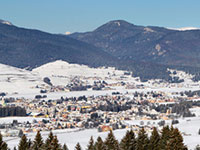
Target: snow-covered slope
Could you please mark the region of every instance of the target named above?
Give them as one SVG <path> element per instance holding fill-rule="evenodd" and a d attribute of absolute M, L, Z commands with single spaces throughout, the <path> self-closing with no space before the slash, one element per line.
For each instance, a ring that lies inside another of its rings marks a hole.
<path fill-rule="evenodd" d="M 31 95 L 39 94 L 40 89 L 35 87 L 37 86 L 41 87 L 45 87 L 48 85 L 43 82 L 44 77 L 49 77 L 54 86 L 58 86 L 59 85 L 64 86 L 68 84 L 74 77 L 78 77 L 80 79 L 84 81 L 90 82 L 91 80 L 92 84 L 95 80 L 107 79 L 107 80 L 111 79 L 120 78 L 120 76 L 124 74 L 124 71 L 115 70 L 114 68 L 104 68 L 106 67 L 98 68 L 91 68 L 85 65 L 71 64 L 68 63 L 64 61 L 59 60 L 57 61 L 45 64 L 31 71 L 26 70 L 13 67 L 6 65 L 0 64 L 0 92 L 4 92 L 9 94 L 13 96 L 13 92 L 14 93 L 22 95 L 33 94 Z"/>
<path fill-rule="evenodd" d="M 20 69 L 6 65 L 0 64 L 0 92 L 13 93 L 26 93 L 37 89 L 32 89 L 38 84 L 42 84 L 42 82 L 43 82 L 39 76 L 29 71 L 22 69 Z"/>
<path fill-rule="evenodd" d="M 48 63 L 37 68 L 32 71 L 34 73 L 39 75 L 43 78 L 45 77 L 49 77 L 54 85 L 66 85 L 70 80 L 72 78 L 76 76 L 84 78 L 90 78 L 94 77 L 101 78 L 108 78 L 113 75 L 117 76 L 116 77 L 124 74 L 124 71 L 115 70 L 115 69 L 110 67 L 108 68 L 103 67 L 101 68 L 91 68 L 85 65 L 71 64 L 68 63 L 64 61 L 59 60 L 54 62 Z"/>
<path fill-rule="evenodd" d="M 193 83 L 192 78 L 195 76 L 193 75 L 192 75 L 183 71 L 171 69 L 169 69 L 167 70 L 171 72 L 170 76 L 173 77 L 178 77 L 179 79 L 183 79 L 185 84 L 187 83 L 190 84 L 188 83 Z"/>

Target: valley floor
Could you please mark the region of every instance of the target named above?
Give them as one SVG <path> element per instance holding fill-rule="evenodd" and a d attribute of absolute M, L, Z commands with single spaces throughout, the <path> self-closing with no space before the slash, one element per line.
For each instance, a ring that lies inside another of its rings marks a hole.
<path fill-rule="evenodd" d="M 69 149 L 71 150 L 75 149 L 74 148 L 78 141 L 84 149 L 87 147 L 90 138 L 92 135 L 95 141 L 99 135 L 104 140 L 107 136 L 108 132 L 98 132 L 97 129 L 87 129 L 83 130 L 77 129 L 65 129 L 63 130 L 54 130 L 53 133 L 57 136 L 60 143 L 62 144 L 66 143 Z M 179 124 L 173 126 L 178 128 L 182 133 L 183 134 L 184 142 L 188 147 L 188 148 L 192 150 L 197 146 L 195 145 L 200 144 L 199 139 L 200 139 L 200 135 L 198 134 L 200 121 L 200 117 L 193 117 L 189 118 L 185 118 L 179 119 Z M 5 137 L 4 139 L 8 144 L 9 148 L 13 148 L 18 145 L 20 138 L 14 137 Z M 118 129 L 120 130 L 115 130 L 114 133 L 115 137 L 119 140 L 123 139 L 122 138 L 125 134 L 128 129 Z M 6 120 L 4 121 L 8 122 L 14 119 L 23 120 L 23 119 L 27 121 L 27 120 L 31 121 L 35 118 L 30 118 L 18 117 L 20 118 L 15 117 L 11 117 L 9 118 L 1 118 L 0 121 Z M 134 120 L 132 121 L 126 121 L 127 124 L 134 125 L 139 125 L 141 121 L 141 120 Z M 143 120 L 145 126 L 149 121 L 152 126 L 154 126 L 154 122 L 156 123 L 160 121 L 160 120 Z M 36 133 L 31 133 L 27 134 L 28 139 L 29 138 L 34 139 Z M 45 140 L 48 136 L 49 132 L 41 132 L 44 139 Z M 171 125 L 171 121 L 169 120 L 165 122 L 167 123 L 165 124 Z"/>

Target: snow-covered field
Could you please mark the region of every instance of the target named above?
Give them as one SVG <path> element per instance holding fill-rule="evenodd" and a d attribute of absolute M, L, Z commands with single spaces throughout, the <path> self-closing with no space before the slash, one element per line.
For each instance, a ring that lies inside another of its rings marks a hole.
<path fill-rule="evenodd" d="M 38 84 L 42 83 L 42 81 L 40 77 L 39 77 L 35 74 L 31 72 L 26 70 L 13 67 L 1 64 L 0 65 L 0 92 L 4 92 L 12 94 L 17 93 L 29 93 L 33 91 L 37 92 L 39 91 L 38 89 L 34 89 L 34 87 Z"/>
<path fill-rule="evenodd" d="M 40 89 L 35 86 L 44 87 L 48 87 L 48 85 L 43 82 L 43 77 L 49 77 L 54 86 L 59 85 L 64 86 L 68 84 L 73 77 L 78 76 L 82 80 L 92 84 L 95 80 L 98 81 L 98 79 L 104 80 L 108 83 L 121 82 L 121 81 L 126 82 L 137 85 L 142 84 L 149 88 L 142 89 L 138 89 L 128 90 L 123 87 L 113 87 L 120 92 L 148 91 L 155 91 L 178 92 L 188 90 L 198 90 L 199 88 L 198 83 L 195 83 L 191 80 L 192 76 L 181 71 L 177 71 L 176 70 L 177 74 L 171 76 L 177 76 L 185 80 L 184 86 L 180 86 L 176 85 L 166 88 L 165 85 L 159 84 L 154 84 L 155 80 L 151 80 L 148 82 L 141 82 L 136 78 L 130 76 L 126 76 L 126 78 L 120 78 L 124 73 L 126 71 L 116 70 L 112 67 L 104 68 L 106 67 L 96 68 L 91 68 L 87 66 L 83 65 L 74 64 L 70 64 L 64 61 L 59 60 L 54 62 L 48 63 L 41 66 L 30 71 L 9 66 L 0 64 L 0 92 L 6 92 L 8 97 L 20 97 L 31 98 L 33 99 L 35 95 L 40 94 Z M 107 94 L 112 93 L 112 91 L 83 91 L 79 92 L 63 92 L 47 93 L 48 98 L 59 98 L 63 96 L 86 95 Z M 196 86 L 192 85 L 196 84 Z"/>
<path fill-rule="evenodd" d="M 85 80 L 88 82 L 96 80 L 100 79 L 99 78 L 103 79 L 107 78 L 108 83 L 109 82 L 113 82 L 113 79 L 118 78 L 125 73 L 123 72 L 125 71 L 115 70 L 116 69 L 110 67 L 108 68 L 103 67 L 99 68 L 91 68 L 87 66 L 83 65 L 74 64 L 70 64 L 66 62 L 59 60 L 54 62 L 48 63 L 39 67 L 34 69 L 35 70 L 30 71 L 13 67 L 6 65 L 0 64 L 0 92 L 4 92 L 8 94 L 9 96 L 13 96 L 17 97 L 18 95 L 27 96 L 32 95 L 39 94 L 40 89 L 36 88 L 36 86 L 44 86 L 48 87 L 48 85 L 43 82 L 43 78 L 45 77 L 49 77 L 50 78 L 53 85 L 57 86 L 59 85 L 64 86 L 68 84 L 72 78 L 77 76 L 81 78 L 81 80 Z M 110 76 L 115 76 L 111 78 L 110 80 Z"/>
<path fill-rule="evenodd" d="M 4 118 L 0 118 L 0 122 L 1 124 L 6 123 L 4 124 L 8 123 L 12 123 L 14 121 L 12 120 L 17 120 L 17 121 L 22 123 L 25 122 L 30 121 L 28 122 L 33 122 L 33 120 L 41 121 L 43 118 L 39 118 L 29 117 L 2 117 Z"/>
<path fill-rule="evenodd" d="M 79 131 L 79 129 L 65 129 L 63 130 L 56 130 L 52 132 L 57 136 L 59 140 L 62 144 L 66 143 L 70 150 L 73 150 L 78 141 L 80 143 L 83 149 L 84 147 L 85 149 L 91 136 L 93 136 L 95 141 L 99 135 L 104 140 L 107 136 L 108 132 L 98 132 L 97 129 L 91 129 L 83 130 Z M 200 144 L 200 135 L 198 135 L 198 132 L 200 128 L 200 117 L 195 117 L 191 118 L 185 118 L 179 119 L 179 124 L 174 125 L 174 127 L 177 127 L 183 134 L 184 139 L 184 143 L 188 146 L 189 149 L 194 149 L 197 144 Z M 1 118 L 0 121 L 11 122 L 16 119 L 20 122 L 27 121 L 31 121 L 36 118 L 13 117 L 9 117 L 11 118 Z M 17 146 L 20 139 L 19 138 L 11 137 L 5 137 L 4 139 L 8 144 L 11 149 L 15 146 Z M 122 140 L 121 139 L 125 134 L 128 129 L 120 129 L 114 131 L 114 134 L 118 140 Z M 153 126 L 157 126 L 158 121 L 160 120 L 142 120 L 144 122 L 144 125 L 147 125 L 147 123 Z M 141 120 L 135 120 L 131 121 L 127 121 L 125 122 L 131 125 L 139 125 L 141 121 Z M 34 139 L 36 133 L 31 133 L 27 134 L 28 139 L 29 138 Z M 42 132 L 42 133 L 44 140 L 48 137 L 49 132 Z M 167 121 L 166 120 L 166 124 L 171 125 L 171 120 Z"/>
<path fill-rule="evenodd" d="M 66 83 L 68 83 L 72 77 L 76 76 L 88 78 L 90 77 L 105 78 L 109 78 L 109 76 L 114 74 L 119 77 L 119 76 L 124 74 L 124 71 L 116 70 L 115 69 L 111 67 L 107 68 L 103 67 L 99 68 L 91 68 L 85 65 L 71 64 L 68 63 L 64 61 L 59 60 L 57 61 L 43 65 L 33 70 L 32 72 L 35 73 L 44 78 L 45 77 L 50 77 L 52 81 L 53 85 L 66 85 Z"/>

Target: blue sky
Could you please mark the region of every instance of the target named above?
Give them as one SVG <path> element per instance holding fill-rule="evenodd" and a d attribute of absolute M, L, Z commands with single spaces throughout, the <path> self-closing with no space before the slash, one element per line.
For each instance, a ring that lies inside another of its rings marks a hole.
<path fill-rule="evenodd" d="M 63 33 L 68 31 L 73 32 L 77 31 L 80 32 L 93 30 L 97 27 L 111 20 L 122 19 L 137 25 L 152 25 L 176 28 L 183 27 L 200 27 L 200 0 L 0 0 L 0 19 L 7 20 L 18 26 L 29 28 L 39 29 L 45 31 L 53 33 Z"/>

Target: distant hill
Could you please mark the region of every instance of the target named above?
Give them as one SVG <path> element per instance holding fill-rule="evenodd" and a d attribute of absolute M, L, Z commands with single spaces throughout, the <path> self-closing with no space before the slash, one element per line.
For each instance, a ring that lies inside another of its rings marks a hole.
<path fill-rule="evenodd" d="M 0 63 L 22 68 L 28 67 L 29 68 L 34 68 L 41 65 L 58 59 L 66 61 L 72 63 L 85 64 L 91 66 L 101 66 L 109 64 L 116 59 L 106 52 L 94 46 L 65 36 L 46 33 L 41 31 L 21 28 L 17 27 L 6 21 L 1 20 L 0 23 Z"/>
<path fill-rule="evenodd" d="M 200 79 L 200 30 L 189 30 L 185 31 L 171 30 L 166 28 L 149 26 L 147 27 L 134 25 L 125 21 L 119 20 L 109 22 L 101 26 L 92 32 L 80 33 L 76 33 L 68 35 L 51 34 L 37 30 L 21 28 L 15 26 L 9 21 L 0 20 L 0 63 L 9 65 L 20 68 L 32 69 L 47 63 L 58 60 L 66 61 L 70 63 L 83 64 L 91 67 L 110 66 L 125 70 L 132 71 L 134 76 L 139 76 L 143 80 L 158 78 L 168 80 L 169 78 L 169 73 L 167 72 L 167 68 L 180 69 L 196 75 L 195 81 Z"/>
<path fill-rule="evenodd" d="M 122 20 L 114 20 L 116 21 L 111 21 L 101 26 L 95 30 L 91 32 L 81 33 L 76 33 L 69 35 L 69 36 L 96 46 L 103 49 L 113 55 L 123 60 L 133 60 L 137 62 L 144 62 L 148 63 L 168 65 L 177 66 L 193 66 L 200 67 L 200 30 L 189 30 L 183 31 L 173 30 L 161 27 L 147 26 L 138 26 L 127 22 Z"/>

